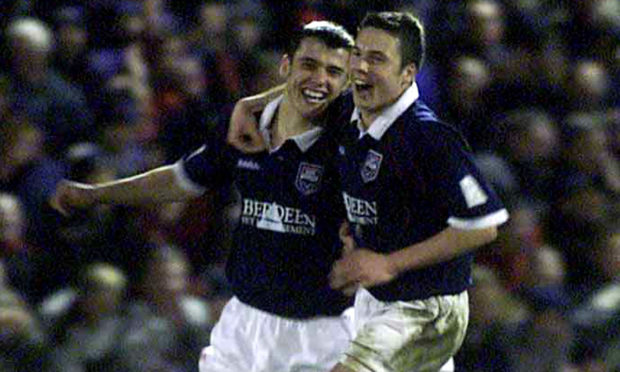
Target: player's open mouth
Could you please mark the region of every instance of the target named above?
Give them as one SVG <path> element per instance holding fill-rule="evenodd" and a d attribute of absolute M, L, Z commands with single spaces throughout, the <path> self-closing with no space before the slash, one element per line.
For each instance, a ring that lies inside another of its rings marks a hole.
<path fill-rule="evenodd" d="M 302 93 L 304 97 L 308 102 L 313 103 L 320 103 L 325 101 L 327 97 L 327 93 L 309 89 L 302 89 Z"/>
<path fill-rule="evenodd" d="M 372 87 L 373 86 L 359 79 L 355 79 L 357 80 L 354 80 L 354 89 L 359 92 L 365 92 L 371 89 Z"/>

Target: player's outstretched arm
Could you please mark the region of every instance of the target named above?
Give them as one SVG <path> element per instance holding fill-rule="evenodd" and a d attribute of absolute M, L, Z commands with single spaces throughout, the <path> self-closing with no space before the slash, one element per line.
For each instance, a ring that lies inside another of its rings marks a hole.
<path fill-rule="evenodd" d="M 74 209 L 84 209 L 99 204 L 111 204 L 134 205 L 171 202 L 187 200 L 197 196 L 179 186 L 177 180 L 173 164 L 154 169 L 138 175 L 100 184 L 84 184 L 62 179 L 57 186 L 55 192 L 50 201 L 51 206 L 66 216 Z"/>
<path fill-rule="evenodd" d="M 235 106 L 231 116 L 227 139 L 228 143 L 241 151 L 248 153 L 253 153 L 262 151 L 266 149 L 266 145 L 258 130 L 258 125 L 255 114 L 261 111 L 272 100 L 283 93 L 285 85 L 281 85 L 256 95 L 244 98 L 238 101 Z"/>

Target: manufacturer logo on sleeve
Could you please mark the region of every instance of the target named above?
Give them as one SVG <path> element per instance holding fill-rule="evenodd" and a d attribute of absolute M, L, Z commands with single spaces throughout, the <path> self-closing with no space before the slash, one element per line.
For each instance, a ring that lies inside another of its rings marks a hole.
<path fill-rule="evenodd" d="M 319 190 L 322 178 L 323 172 L 323 166 L 302 162 L 299 167 L 295 183 L 296 188 L 304 195 L 309 195 Z"/>
<path fill-rule="evenodd" d="M 380 168 L 383 157 L 383 155 L 373 150 L 369 150 L 364 163 L 361 169 L 361 174 L 362 180 L 366 183 L 373 181 L 377 178 Z"/>

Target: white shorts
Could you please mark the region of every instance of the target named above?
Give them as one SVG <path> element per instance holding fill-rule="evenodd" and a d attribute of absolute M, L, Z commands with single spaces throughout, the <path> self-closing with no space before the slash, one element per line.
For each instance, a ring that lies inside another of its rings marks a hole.
<path fill-rule="evenodd" d="M 468 296 L 466 291 L 456 295 L 437 296 L 422 300 L 403 302 L 383 302 L 376 299 L 367 290 L 360 288 L 356 294 L 354 315 L 355 335 L 350 347 L 340 362 L 355 372 L 397 372 L 454 371 L 453 356 L 462 344 L 468 324 L 469 310 Z"/>
<path fill-rule="evenodd" d="M 297 320 L 279 317 L 254 308 L 243 303 L 234 296 L 226 305 L 218 322 L 211 333 L 211 345 L 203 349 L 199 364 L 199 372 L 326 372 L 335 366 L 347 348 L 352 336 L 352 321 L 349 315 L 352 311 L 345 312 L 341 317 L 324 317 L 301 320 Z"/>

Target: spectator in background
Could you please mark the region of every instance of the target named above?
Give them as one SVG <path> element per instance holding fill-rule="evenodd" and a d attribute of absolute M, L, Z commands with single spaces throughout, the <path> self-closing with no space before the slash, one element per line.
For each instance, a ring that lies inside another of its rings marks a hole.
<path fill-rule="evenodd" d="M 45 229 L 43 212 L 47 205 L 47 201 L 54 184 L 65 175 L 65 169 L 62 163 L 47 156 L 44 150 L 44 136 L 41 130 L 32 125 L 21 117 L 15 117 L 0 124 L 0 191 L 8 192 L 17 196 L 22 204 L 26 218 L 26 235 L 29 242 L 37 246 L 46 247 L 46 237 L 49 232 Z"/>
<path fill-rule="evenodd" d="M 166 162 L 172 162 L 177 160 L 190 148 L 197 148 L 205 141 L 210 129 L 214 127 L 219 108 L 211 103 L 212 98 L 207 94 L 204 70 L 199 60 L 185 52 L 174 53 L 170 50 L 164 57 L 160 72 L 163 77 L 159 90 L 161 94 L 160 99 L 159 134 L 158 141 L 165 153 Z"/>
<path fill-rule="evenodd" d="M 213 102 L 218 107 L 225 106 L 241 97 L 242 87 L 240 64 L 235 46 L 232 38 L 230 21 L 232 16 L 230 7 L 223 2 L 213 1 L 206 1 L 200 8 L 200 24 L 193 32 L 190 38 L 193 48 L 198 54 L 203 66 L 206 75 L 207 91 Z"/>
<path fill-rule="evenodd" d="M 473 278 L 475 285 L 470 289 L 471 301 L 471 315 L 469 328 L 460 352 L 455 356 L 455 365 L 464 371 L 488 372 L 503 371 L 513 371 L 512 341 L 520 326 L 524 324 L 529 314 L 529 310 L 520 300 L 505 289 L 498 279 L 493 271 L 483 266 L 476 265 L 473 269 Z"/>
<path fill-rule="evenodd" d="M 601 281 L 600 273 L 591 269 L 595 266 L 594 258 L 608 234 L 609 224 L 614 223 L 611 212 L 617 200 L 617 190 L 613 190 L 614 173 L 608 171 L 610 166 L 617 166 L 614 159 L 610 157 L 605 142 L 604 132 L 592 116 L 577 115 L 567 120 L 564 130 L 564 145 L 561 166 L 556 172 L 554 186 L 554 201 L 549 211 L 546 223 L 546 232 L 549 242 L 560 249 L 567 263 L 567 285 L 571 295 L 576 303 L 583 301 Z"/>
<path fill-rule="evenodd" d="M 140 211 L 132 211 L 125 208 L 100 206 L 65 219 L 59 219 L 56 214 L 47 213 L 45 223 L 48 230 L 48 249 L 41 253 L 47 260 L 46 281 L 49 285 L 57 288 L 66 286 L 78 279 L 79 275 L 87 266 L 96 262 L 107 262 L 131 273 L 133 256 L 143 254 L 149 249 L 146 240 L 138 227 L 135 216 Z M 106 182 L 116 178 L 117 172 L 104 158 L 105 152 L 93 143 L 86 142 L 73 145 L 68 149 L 64 159 L 68 169 L 68 175 L 83 182 Z"/>
<path fill-rule="evenodd" d="M 471 56 L 463 55 L 457 57 L 449 68 L 446 85 L 447 93 L 439 110 L 445 115 L 445 120 L 458 126 L 472 146 L 473 150 L 477 152 L 493 150 L 498 147 L 496 142 L 500 137 L 500 128 L 494 126 L 494 117 L 487 103 L 488 90 L 491 83 L 491 72 L 487 64 L 483 60 Z"/>
<path fill-rule="evenodd" d="M 612 151 L 610 144 L 608 131 L 603 116 L 593 113 L 575 112 L 565 118 L 563 129 L 563 142 L 562 165 L 558 170 L 556 177 L 561 186 L 570 187 L 570 182 L 580 179 L 596 188 L 609 197 L 611 202 L 619 203 L 620 199 L 620 160 Z"/>
<path fill-rule="evenodd" d="M 511 218 L 504 227 L 499 230 L 498 239 L 488 247 L 482 248 L 476 256 L 476 262 L 494 271 L 504 288 L 510 291 L 515 291 L 523 285 L 528 276 L 528 267 L 532 254 L 543 244 L 542 237 L 540 212 L 531 204 L 520 200 L 511 205 Z"/>
<path fill-rule="evenodd" d="M 4 372 L 19 372 L 40 371 L 59 372 L 63 370 L 54 368 L 49 353 L 48 344 L 42 329 L 35 314 L 22 296 L 4 282 L 2 275 L 3 269 L 3 263 L 0 259 L 0 369 Z"/>
<path fill-rule="evenodd" d="M 62 77 L 76 86 L 81 87 L 86 95 L 91 88 L 92 82 L 89 81 L 88 58 L 88 32 L 85 24 L 83 10 L 81 7 L 62 7 L 55 11 L 53 27 L 56 41 L 53 57 L 53 65 L 62 76 Z"/>
<path fill-rule="evenodd" d="M 597 57 L 610 63 L 614 58 L 614 54 L 617 49 L 620 26 L 620 19 L 618 16 L 618 9 L 617 2 L 608 0 L 593 0 L 573 3 L 569 2 L 564 7 L 566 15 L 561 32 L 565 41 L 564 45 L 573 59 Z"/>
<path fill-rule="evenodd" d="M 595 261 L 603 276 L 606 283 L 613 282 L 620 283 L 620 226 L 617 226 L 615 230 L 612 231 L 604 242 L 600 251 L 596 252 Z"/>
<path fill-rule="evenodd" d="M 548 208 L 553 199 L 552 188 L 561 149 L 560 133 L 556 123 L 548 112 L 531 108 L 506 112 L 503 120 L 496 123 L 497 131 L 503 134 L 499 140 L 497 150 L 508 162 L 518 181 L 520 196 L 543 208 Z"/>
<path fill-rule="evenodd" d="M 4 262 L 3 273 L 3 279 L 22 294 L 27 301 L 36 301 L 39 297 L 39 285 L 42 283 L 35 281 L 38 274 L 40 256 L 41 252 L 26 241 L 26 217 L 21 204 L 17 196 L 8 193 L 0 192 L 0 260 Z"/>
<path fill-rule="evenodd" d="M 10 54 L 10 47 L 7 45 L 5 31 L 8 24 L 13 20 L 19 17 L 26 17 L 31 12 L 33 4 L 32 0 L 2 0 L 0 3 L 0 12 L 3 16 L 0 19 L 0 55 L 5 56 Z M 0 74 L 7 73 L 10 69 L 10 64 L 8 59 L 0 58 Z"/>
<path fill-rule="evenodd" d="M 521 293 L 530 310 L 530 314 L 527 320 L 518 330 L 511 340 L 511 350 L 510 354 L 513 361 L 513 371 L 520 372 L 538 372 L 570 370 L 571 366 L 569 352 L 573 336 L 569 319 L 565 316 L 569 306 L 563 297 L 558 298 L 546 292 L 537 290 L 532 290 L 526 293 Z"/>
<path fill-rule="evenodd" d="M 151 39 L 147 36 L 145 14 L 146 3 L 138 2 L 95 2 L 87 7 L 87 24 L 90 28 L 109 29 L 111 32 L 89 35 L 90 45 L 88 59 L 89 69 L 95 82 L 95 89 L 90 94 L 92 98 L 91 104 L 95 111 L 97 122 L 99 126 L 106 123 L 106 111 L 110 110 L 110 103 L 106 101 L 110 91 L 128 92 L 133 102 L 136 115 L 138 133 L 146 140 L 152 140 L 155 134 L 150 120 L 153 110 L 153 94 L 150 82 L 152 66 L 149 60 L 149 53 L 151 49 L 156 50 L 154 46 L 150 44 Z"/>
<path fill-rule="evenodd" d="M 211 318 L 211 310 L 205 301 L 187 293 L 190 265 L 185 256 L 176 247 L 162 246 L 152 251 L 144 262 L 134 295 L 127 305 L 128 311 L 125 334 L 119 345 L 119 361 L 124 371 L 186 371 L 195 370 L 196 356 L 204 345 L 208 344 L 210 331 L 214 323 Z"/>
<path fill-rule="evenodd" d="M 604 112 L 606 107 L 609 107 L 610 95 L 610 77 L 607 68 L 603 63 L 593 60 L 587 60 L 583 59 L 576 62 L 567 81 L 568 102 L 569 106 L 566 108 L 570 111 L 563 114 L 569 115 L 571 111 L 577 111 L 593 113 L 599 112 Z"/>
<path fill-rule="evenodd" d="M 264 31 L 260 27 L 260 21 L 256 15 L 235 15 L 232 19 L 232 29 L 233 41 L 236 51 L 236 55 L 239 60 L 239 71 L 242 83 L 240 94 L 243 96 L 260 92 L 262 90 L 255 90 L 254 85 L 252 81 L 263 73 L 261 70 L 260 59 L 266 48 L 262 47 L 264 39 Z"/>
<path fill-rule="evenodd" d="M 91 114 L 83 94 L 78 87 L 73 86 L 62 78 L 51 66 L 51 54 L 53 50 L 53 35 L 48 27 L 42 22 L 33 18 L 14 19 L 7 27 L 6 34 L 11 53 L 11 81 L 10 100 L 15 109 L 26 115 L 31 122 L 41 131 L 45 139 L 45 148 L 53 155 L 60 156 L 69 144 L 82 140 L 92 133 L 93 125 Z"/>
<path fill-rule="evenodd" d="M 98 137 L 96 141 L 100 146 L 102 151 L 99 155 L 103 166 L 111 170 L 115 177 L 121 177 L 143 171 L 156 163 L 160 163 L 164 160 L 153 152 L 148 150 L 139 137 L 140 132 L 141 112 L 137 101 L 131 91 L 123 88 L 112 88 L 104 90 L 100 98 L 100 112 L 98 128 Z"/>
<path fill-rule="evenodd" d="M 80 276 L 72 287 L 65 287 L 44 299 L 39 308 L 39 314 L 45 323 L 47 332 L 54 347 L 53 357 L 57 366 L 66 372 L 99 371 L 114 371 L 118 368 L 113 364 L 116 349 L 125 330 L 121 310 L 127 284 L 127 280 L 123 272 L 112 266 L 105 264 L 93 264 L 83 268 Z"/>

